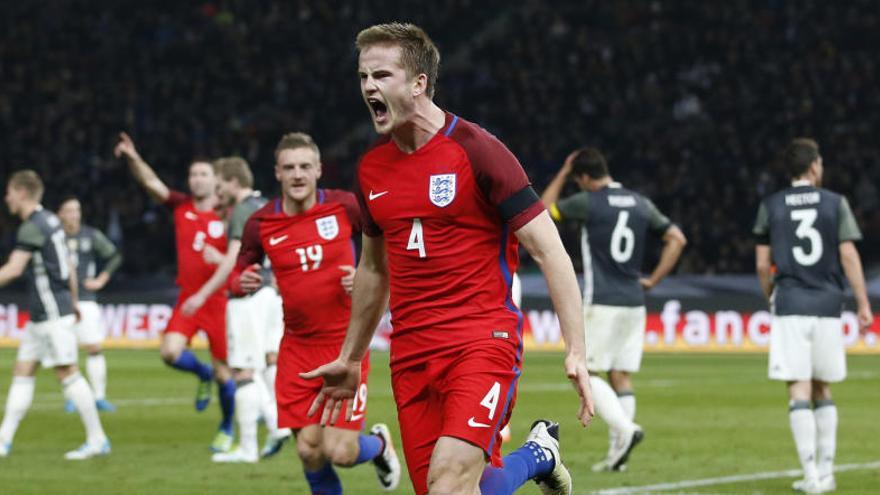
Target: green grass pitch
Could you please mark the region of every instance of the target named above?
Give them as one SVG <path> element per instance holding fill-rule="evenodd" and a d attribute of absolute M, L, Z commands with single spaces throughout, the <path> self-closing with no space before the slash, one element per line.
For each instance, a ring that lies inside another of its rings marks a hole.
<path fill-rule="evenodd" d="M 647 439 L 633 454 L 627 472 L 593 474 L 589 468 L 606 450 L 607 430 L 599 418 L 585 431 L 575 423 L 576 399 L 562 374 L 561 354 L 528 352 L 512 423 L 514 440 L 506 447 L 517 448 L 534 417 L 549 417 L 562 422 L 563 456 L 575 479 L 575 494 L 589 494 L 595 490 L 794 469 L 798 466 L 788 426 L 786 398 L 783 385 L 766 380 L 766 357 L 761 355 L 646 355 L 642 371 L 636 378 L 638 405 L 637 421 L 646 429 Z M 77 416 L 62 413 L 63 398 L 51 372 L 43 370 L 39 376 L 34 404 L 17 435 L 11 457 L 0 460 L 0 493 L 162 494 L 207 493 L 218 494 L 309 493 L 291 444 L 276 458 L 254 465 L 212 465 L 208 449 L 219 415 L 215 400 L 205 413 L 196 413 L 192 407 L 195 379 L 162 366 L 155 351 L 108 351 L 109 397 L 120 407 L 116 413 L 102 415 L 113 444 L 112 456 L 78 463 L 63 461 L 62 454 L 82 442 L 83 433 Z M 880 460 L 877 419 L 880 401 L 880 356 L 852 356 L 849 360 L 849 380 L 833 388 L 840 413 L 838 464 L 865 463 Z M 368 408 L 368 423 L 386 421 L 397 434 L 387 366 L 387 354 L 374 353 Z M 791 477 L 673 490 L 686 493 L 790 493 Z M 859 469 L 837 475 L 839 494 L 880 493 L 880 470 Z M 339 471 L 347 494 L 380 493 L 371 465 Z M 15 351 L 0 350 L 0 400 L 5 401 Z M 411 493 L 410 481 L 405 477 L 397 493 Z M 540 493 L 532 483 L 519 493 Z"/>

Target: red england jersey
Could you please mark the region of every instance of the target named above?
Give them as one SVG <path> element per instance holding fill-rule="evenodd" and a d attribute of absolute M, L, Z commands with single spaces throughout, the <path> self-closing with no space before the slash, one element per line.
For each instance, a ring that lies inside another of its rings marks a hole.
<path fill-rule="evenodd" d="M 227 240 L 224 222 L 214 210 L 206 211 L 197 210 L 192 197 L 179 191 L 171 191 L 169 196 L 164 205 L 172 210 L 175 227 L 175 231 L 177 255 L 177 283 L 181 289 L 182 294 L 189 295 L 195 293 L 212 275 L 218 266 L 209 264 L 204 261 L 202 252 L 206 245 L 210 245 L 224 253 L 227 248 Z"/>
<path fill-rule="evenodd" d="M 342 286 L 341 279 L 345 274 L 338 266 L 356 264 L 352 232 L 360 230 L 360 214 L 355 196 L 348 191 L 317 189 L 317 203 L 306 212 L 290 216 L 283 212 L 281 199 L 272 200 L 254 213 L 245 224 L 241 248 L 236 267 L 237 274 L 268 256 L 283 300 L 285 332 L 296 339 L 308 340 L 321 345 L 342 345 L 350 318 L 351 299 Z"/>
<path fill-rule="evenodd" d="M 517 159 L 500 141 L 483 129 L 452 114 L 447 114 L 445 126 L 424 146 L 410 154 L 404 153 L 387 137 L 382 139 L 362 157 L 358 171 L 358 199 L 361 203 L 364 233 L 371 236 L 383 235 L 388 259 L 392 319 L 391 350 L 392 366 L 402 367 L 418 363 L 448 352 L 458 352 L 477 342 L 514 348 L 518 360 L 522 351 L 522 314 L 511 300 L 512 275 L 518 266 L 518 242 L 513 233 L 538 215 L 544 208 Z"/>

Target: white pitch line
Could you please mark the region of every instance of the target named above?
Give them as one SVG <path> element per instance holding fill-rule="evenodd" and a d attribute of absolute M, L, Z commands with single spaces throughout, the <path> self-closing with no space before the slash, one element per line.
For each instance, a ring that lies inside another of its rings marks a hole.
<path fill-rule="evenodd" d="M 158 407 L 172 405 L 181 405 L 193 403 L 193 398 L 142 398 L 140 399 L 115 399 L 111 402 L 117 406 L 127 407 L 131 406 L 138 407 Z M 33 403 L 30 410 L 42 410 L 61 409 L 65 401 L 57 400 L 40 400 Z"/>
<path fill-rule="evenodd" d="M 594 495 L 625 495 L 692 488 L 771 479 L 798 477 L 802 475 L 802 470 L 787 470 L 783 471 L 764 472 L 705 479 L 691 480 L 633 487 L 601 489 L 590 493 Z M 874 462 L 839 465 L 835 467 L 834 472 L 840 472 L 875 469 L 880 468 L 880 460 Z"/>

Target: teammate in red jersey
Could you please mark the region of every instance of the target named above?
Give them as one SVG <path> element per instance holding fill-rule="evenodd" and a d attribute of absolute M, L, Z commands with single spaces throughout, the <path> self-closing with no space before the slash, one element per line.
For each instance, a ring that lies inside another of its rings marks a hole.
<path fill-rule="evenodd" d="M 190 195 L 170 189 L 141 157 L 130 137 L 122 132 L 113 154 L 127 159 L 131 173 L 152 199 L 170 209 L 174 217 L 177 258 L 177 283 L 180 288 L 178 301 L 162 337 L 160 355 L 168 366 L 198 375 L 199 381 L 195 406 L 198 411 L 204 410 L 210 402 L 212 377 L 218 382 L 222 417 L 220 426 L 211 448 L 215 452 L 228 451 L 232 446 L 235 385 L 229 368 L 226 364 L 227 350 L 225 320 L 227 298 L 223 289 L 204 293 L 213 275 L 225 280 L 229 273 L 216 273 L 217 266 L 206 261 L 204 256 L 206 245 L 222 252 L 226 250 L 227 242 L 224 223 L 215 210 L 217 199 L 215 194 L 216 178 L 212 164 L 202 161 L 194 161 L 190 164 L 188 181 Z M 192 338 L 199 329 L 207 333 L 214 367 L 203 363 L 187 347 Z"/>
<path fill-rule="evenodd" d="M 432 102 L 440 53 L 423 30 L 414 25 L 394 23 L 374 26 L 358 33 L 359 68 L 362 96 L 370 111 L 375 129 L 383 136 L 360 160 L 357 190 L 363 213 L 363 250 L 354 285 L 352 317 L 343 348 L 336 360 L 304 375 L 308 378 L 323 377 L 324 385 L 309 412 L 315 413 L 323 406 L 322 421 L 334 421 L 346 402 L 346 414 L 351 416 L 362 361 L 390 290 L 392 320 L 391 353 L 392 382 L 408 469 L 417 493 L 511 493 L 529 479 L 535 479 L 545 494 L 571 494 L 571 479 L 559 456 L 558 424 L 545 420 L 536 421 L 524 446 L 501 460 L 499 430 L 511 414 L 521 367 L 523 314 L 511 301 L 512 276 L 518 265 L 517 243 L 522 243 L 545 274 L 566 345 L 565 370 L 580 396 L 579 418 L 585 426 L 593 414 L 585 357 L 580 292 L 572 266 L 555 228 L 518 161 L 500 141 L 481 128 L 442 110 Z"/>
<path fill-rule="evenodd" d="M 369 461 L 373 461 L 382 489 L 392 491 L 399 483 L 400 467 L 387 425 L 373 425 L 370 435 L 361 434 L 367 403 L 367 377 L 370 361 L 367 355 L 358 363 L 360 373 L 356 384 L 351 416 L 334 421 L 323 427 L 307 414 L 311 400 L 321 387 L 320 382 L 303 380 L 299 375 L 339 355 L 349 321 L 355 256 L 351 235 L 360 229 L 360 211 L 353 193 L 337 190 L 317 189 L 317 181 L 321 174 L 319 149 L 310 136 L 302 133 L 284 135 L 276 149 L 276 177 L 282 186 L 282 196 L 271 201 L 254 213 L 245 225 L 236 269 L 230 281 L 233 294 L 258 291 L 262 284 L 259 263 L 268 255 L 283 300 L 285 331 L 279 352 L 276 391 L 279 427 L 292 429 L 296 433 L 297 449 L 313 494 L 341 494 L 342 487 L 332 465 L 349 467 Z"/>

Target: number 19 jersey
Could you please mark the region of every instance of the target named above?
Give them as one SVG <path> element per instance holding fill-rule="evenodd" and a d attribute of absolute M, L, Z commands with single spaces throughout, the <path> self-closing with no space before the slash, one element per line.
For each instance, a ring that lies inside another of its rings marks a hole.
<path fill-rule="evenodd" d="M 523 315 L 511 300 L 512 275 L 518 266 L 518 243 L 514 233 L 544 210 L 519 162 L 503 144 L 483 129 L 452 114 L 447 114 L 444 127 L 427 143 L 413 153 L 404 153 L 387 137 L 380 139 L 362 158 L 359 165 L 357 192 L 363 214 L 364 234 L 384 237 L 390 281 L 390 308 L 392 317 L 391 352 L 392 367 L 401 368 L 426 361 L 445 353 L 459 352 L 478 341 L 505 347 L 521 355 Z"/>
<path fill-rule="evenodd" d="M 833 192 L 806 184 L 796 183 L 791 187 L 778 192 L 764 199 L 761 204 L 753 231 L 759 245 L 770 245 L 772 260 L 776 267 L 774 300 L 774 314 L 830 317 L 839 317 L 842 309 L 843 299 L 843 277 L 839 256 L 839 243 L 860 240 L 861 235 L 848 203 L 844 197 Z"/>

